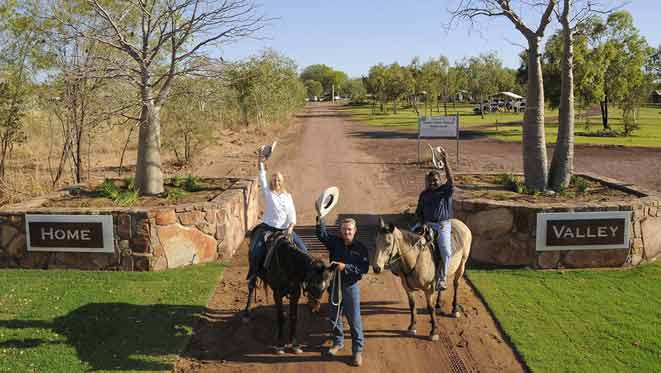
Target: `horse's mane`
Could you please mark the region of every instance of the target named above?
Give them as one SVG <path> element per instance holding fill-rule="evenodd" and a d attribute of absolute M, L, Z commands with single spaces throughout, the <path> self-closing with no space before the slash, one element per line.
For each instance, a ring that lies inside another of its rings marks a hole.
<path fill-rule="evenodd" d="M 419 240 L 420 240 L 421 236 L 408 230 L 404 229 L 398 228 L 401 233 L 403 238 L 405 242 L 411 246 L 415 245 Z"/>

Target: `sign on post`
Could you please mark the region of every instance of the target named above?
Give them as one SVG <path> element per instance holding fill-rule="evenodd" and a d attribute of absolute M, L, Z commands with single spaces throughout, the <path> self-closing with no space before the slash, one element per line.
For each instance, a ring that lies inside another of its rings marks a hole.
<path fill-rule="evenodd" d="M 114 253 L 113 239 L 113 219 L 111 215 L 27 215 L 26 218 L 27 251 L 75 252 Z"/>
<path fill-rule="evenodd" d="M 537 213 L 536 250 L 541 251 L 584 250 L 613 249 L 624 249 L 629 248 L 629 235 L 631 211 L 614 211 L 611 212 L 550 213 Z"/>
<path fill-rule="evenodd" d="M 458 114 L 454 116 L 422 117 L 418 119 L 418 163 L 421 163 L 420 146 L 420 140 L 423 138 L 452 138 L 456 139 L 457 147 L 457 165 L 459 161 L 459 117 Z"/>

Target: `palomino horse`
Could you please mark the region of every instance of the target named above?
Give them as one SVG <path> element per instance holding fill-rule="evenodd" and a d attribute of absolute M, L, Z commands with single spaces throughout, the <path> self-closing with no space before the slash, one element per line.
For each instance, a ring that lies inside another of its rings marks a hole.
<path fill-rule="evenodd" d="M 272 289 L 277 312 L 277 319 L 278 323 L 276 353 L 283 354 L 285 346 L 289 345 L 294 353 L 298 354 L 303 352 L 296 340 L 296 332 L 298 308 L 298 303 L 302 292 L 306 293 L 314 310 L 319 308 L 319 300 L 332 281 L 335 266 L 328 266 L 324 261 L 315 258 L 299 249 L 282 232 L 277 232 L 267 241 L 267 245 L 271 247 L 272 253 L 269 263 L 259 274 L 264 283 Z M 289 299 L 289 334 L 286 344 L 284 339 L 284 318 L 283 299 L 286 295 Z M 248 300 L 243 315 L 244 322 L 248 322 L 250 318 L 254 288 L 249 288 Z"/>
<path fill-rule="evenodd" d="M 411 333 L 416 334 L 416 312 L 414 291 L 422 290 L 425 294 L 428 308 L 431 318 L 432 329 L 430 335 L 431 339 L 435 341 L 439 339 L 436 322 L 436 314 L 432 306 L 434 296 L 436 295 L 436 308 L 440 313 L 441 305 L 441 290 L 435 292 L 435 266 L 432 252 L 434 245 L 426 238 L 427 234 L 418 235 L 409 231 L 396 228 L 393 224 L 386 225 L 380 218 L 376 234 L 376 246 L 370 256 L 370 262 L 375 273 L 379 273 L 385 268 L 389 267 L 392 273 L 399 277 L 408 297 L 411 316 L 411 322 L 408 329 Z M 453 279 L 454 292 L 452 313 L 455 317 L 459 317 L 459 313 L 457 299 L 459 282 L 464 272 L 465 265 L 469 257 L 472 238 L 471 232 L 465 224 L 456 219 L 452 219 L 452 253 L 448 270 L 448 277 Z"/>

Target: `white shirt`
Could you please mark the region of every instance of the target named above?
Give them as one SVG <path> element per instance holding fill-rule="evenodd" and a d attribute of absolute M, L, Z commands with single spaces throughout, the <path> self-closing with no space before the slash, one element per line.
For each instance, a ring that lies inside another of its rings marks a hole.
<path fill-rule="evenodd" d="M 267 181 L 266 172 L 262 163 L 260 162 L 259 180 L 262 188 L 265 201 L 265 209 L 263 219 L 264 223 L 272 227 L 280 229 L 285 229 L 292 225 L 296 225 L 296 213 L 292 197 L 288 192 L 278 193 L 271 190 Z"/>

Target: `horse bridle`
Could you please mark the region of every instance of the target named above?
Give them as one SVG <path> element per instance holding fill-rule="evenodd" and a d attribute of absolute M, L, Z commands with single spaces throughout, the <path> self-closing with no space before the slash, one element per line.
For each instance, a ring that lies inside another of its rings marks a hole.
<path fill-rule="evenodd" d="M 402 260 L 402 255 L 398 244 L 396 250 L 397 252 L 394 256 L 393 253 L 395 250 L 396 239 L 394 231 L 390 233 L 393 234 L 393 241 L 389 253 L 388 261 L 387 265 L 392 268 L 392 264 Z M 415 263 L 408 272 L 404 271 L 403 272 L 405 279 L 416 269 Z M 420 241 L 424 239 L 422 236 L 419 241 L 414 244 L 414 246 L 418 245 Z M 392 258 L 397 257 L 394 259 Z"/>

